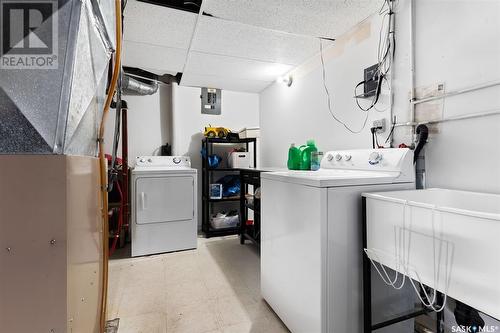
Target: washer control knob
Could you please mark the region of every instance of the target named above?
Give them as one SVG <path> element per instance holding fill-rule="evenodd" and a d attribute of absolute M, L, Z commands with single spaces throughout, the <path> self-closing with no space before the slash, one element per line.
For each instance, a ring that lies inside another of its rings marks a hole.
<path fill-rule="evenodd" d="M 333 159 L 333 155 L 332 154 L 328 154 L 326 158 L 327 158 L 328 161 L 332 161 Z"/>
<path fill-rule="evenodd" d="M 342 160 L 342 155 L 338 154 L 335 155 L 335 160 L 338 161 Z"/>
<path fill-rule="evenodd" d="M 149 163 L 152 163 L 152 159 L 150 157 L 148 160 Z"/>
<path fill-rule="evenodd" d="M 377 152 L 372 152 L 369 157 L 369 161 L 368 161 L 371 165 L 375 165 L 379 163 L 382 159 L 383 157 L 381 153 Z"/>
<path fill-rule="evenodd" d="M 182 160 L 178 157 L 174 157 L 173 159 L 173 163 L 175 164 L 179 164 L 181 161 Z"/>
<path fill-rule="evenodd" d="M 142 157 L 139 161 L 142 163 L 144 163 L 146 160 L 143 158 Z"/>
<path fill-rule="evenodd" d="M 344 154 L 344 158 L 346 161 L 350 161 L 352 157 L 350 154 L 346 154 L 345 156 Z"/>

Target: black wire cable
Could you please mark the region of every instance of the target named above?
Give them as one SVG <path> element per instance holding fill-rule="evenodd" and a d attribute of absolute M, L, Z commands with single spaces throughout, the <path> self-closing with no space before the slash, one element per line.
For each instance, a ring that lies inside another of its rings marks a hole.
<path fill-rule="evenodd" d="M 327 97 L 328 109 L 333 119 L 344 126 L 349 131 L 354 134 L 357 134 L 362 132 L 366 126 L 368 118 L 369 112 L 367 112 L 373 108 L 379 112 L 385 112 L 385 110 L 381 111 L 374 107 L 379 101 L 383 82 L 388 81 L 386 77 L 392 66 L 392 59 L 394 56 L 395 37 L 392 28 L 394 11 L 394 0 L 385 0 L 379 11 L 379 15 L 383 15 L 381 27 L 379 33 L 379 37 L 377 53 L 378 61 L 376 73 L 378 73 L 377 88 L 369 106 L 365 108 L 361 106 L 357 92 L 358 87 L 367 82 L 363 81 L 357 84 L 354 89 L 354 96 L 357 107 L 366 113 L 363 124 L 360 130 L 353 130 L 344 122 L 335 115 L 332 109 L 332 99 L 326 83 L 326 73 L 324 60 L 322 39 L 319 37 L 320 47 L 320 54 L 322 69 L 323 86 Z M 386 33 L 384 39 L 382 33 L 384 30 L 386 18 L 388 18 Z M 392 49 L 392 57 L 388 57 L 391 53 L 391 47 Z M 387 6 L 387 9 L 383 9 Z"/>
<path fill-rule="evenodd" d="M 357 134 L 363 131 L 366 126 L 366 125 L 368 118 L 368 113 L 367 113 L 361 129 L 357 131 L 356 131 L 352 129 L 345 123 L 341 120 L 333 113 L 331 103 L 331 97 L 326 82 L 326 75 L 325 64 L 323 54 L 323 47 L 322 40 L 320 37 L 319 41 L 320 45 L 320 55 L 322 67 L 322 72 L 323 84 L 326 95 L 327 95 L 328 109 L 331 115 L 337 122 L 341 124 L 349 131 L 354 134 Z"/>
<path fill-rule="evenodd" d="M 360 82 L 355 86 L 354 91 L 355 101 L 359 109 L 366 112 L 372 109 L 379 102 L 382 84 L 382 82 L 387 81 L 387 76 L 392 66 L 392 59 L 395 53 L 395 37 L 392 28 L 394 18 L 393 1 L 389 0 L 385 0 L 379 11 L 379 15 L 383 15 L 381 26 L 379 33 L 379 39 L 377 49 L 378 65 L 377 63 L 376 75 L 378 75 L 378 80 L 377 89 L 368 107 L 363 107 L 359 102 L 359 96 L 357 93 L 357 89 L 364 83 Z M 383 33 L 384 29 L 386 31 L 385 38 Z M 385 112 L 385 110 L 380 111 L 375 108 L 378 112 Z M 392 58 L 388 56 L 392 54 Z M 385 6 L 388 9 L 384 10 Z"/>
<path fill-rule="evenodd" d="M 385 144 L 387 144 L 392 136 L 393 135 L 396 123 L 396 117 L 395 115 L 393 121 L 392 126 L 390 132 L 385 141 Z"/>
<path fill-rule="evenodd" d="M 370 106 L 366 108 L 364 108 L 359 104 L 359 100 L 356 96 L 355 101 L 359 109 L 366 112 L 373 108 L 377 103 L 379 99 L 381 90 L 382 83 L 384 79 L 384 77 L 379 77 L 377 82 L 377 86 L 376 91 L 374 97 Z M 357 88 L 362 85 L 366 83 L 366 81 L 362 81 L 355 86 L 354 91 L 354 95 L 357 96 Z"/>

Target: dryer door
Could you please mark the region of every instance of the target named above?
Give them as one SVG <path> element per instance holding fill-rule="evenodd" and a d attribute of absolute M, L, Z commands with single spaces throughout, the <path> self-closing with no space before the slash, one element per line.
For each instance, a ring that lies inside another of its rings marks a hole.
<path fill-rule="evenodd" d="M 172 222 L 178 221 L 191 220 L 194 218 L 194 204 L 195 200 L 194 195 L 194 176 L 170 176 L 168 177 L 144 177 L 136 179 L 136 196 L 135 200 L 136 208 L 136 224 L 142 224 Z"/>

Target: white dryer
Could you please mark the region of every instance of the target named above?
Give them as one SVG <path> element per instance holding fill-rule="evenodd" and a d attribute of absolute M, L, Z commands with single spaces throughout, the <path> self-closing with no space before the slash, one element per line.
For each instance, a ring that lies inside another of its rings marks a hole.
<path fill-rule="evenodd" d="M 132 214 L 131 218 L 132 256 L 138 256 L 197 248 L 197 170 L 191 168 L 190 157 L 180 156 L 143 156 L 136 159 L 136 167 L 132 170 L 131 184 Z"/>
<path fill-rule="evenodd" d="M 412 150 L 404 149 L 373 150 L 332 151 L 326 154 L 319 171 L 290 171 L 261 173 L 261 291 L 264 298 L 293 333 L 362 333 L 362 192 L 415 188 L 415 181 Z"/>

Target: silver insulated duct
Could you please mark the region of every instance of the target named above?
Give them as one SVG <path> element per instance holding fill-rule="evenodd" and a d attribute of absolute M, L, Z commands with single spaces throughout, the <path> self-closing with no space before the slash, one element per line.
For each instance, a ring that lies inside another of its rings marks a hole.
<path fill-rule="evenodd" d="M 95 156 L 97 152 L 97 139 L 108 82 L 108 68 L 110 59 L 115 46 L 115 16 L 114 1 L 80 0 L 52 0 L 40 2 L 23 2 L 23 9 L 10 10 L 8 6 L 3 6 L 3 16 L 6 22 L 10 22 L 8 38 L 0 47 L 0 154 L 58 154 Z"/>
<path fill-rule="evenodd" d="M 145 83 L 134 78 L 128 75 L 124 75 L 122 79 L 122 90 L 124 95 L 152 95 L 158 91 L 158 83 L 153 81 L 149 84 Z"/>

